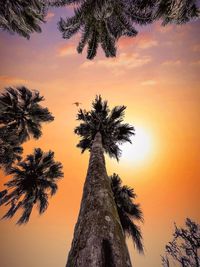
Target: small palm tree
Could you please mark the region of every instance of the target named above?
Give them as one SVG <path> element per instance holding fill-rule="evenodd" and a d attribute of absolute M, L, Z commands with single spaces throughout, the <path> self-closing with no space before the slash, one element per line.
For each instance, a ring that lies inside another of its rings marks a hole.
<path fill-rule="evenodd" d="M 84 121 L 80 125 L 75 128 L 75 133 L 81 137 L 81 139 L 77 146 L 82 149 L 82 153 L 86 150 L 90 150 L 93 143 L 95 137 L 97 133 L 100 133 L 102 140 L 102 144 L 104 151 L 111 157 L 115 157 L 118 161 L 121 154 L 121 149 L 120 151 L 119 144 L 126 142 L 131 142 L 130 136 L 134 135 L 134 127 L 126 123 L 122 123 L 124 115 L 124 112 L 126 108 L 125 106 L 116 106 L 110 111 L 108 107 L 107 101 L 102 100 L 101 96 L 96 96 L 95 100 L 92 104 L 93 109 L 88 112 L 84 110 L 80 109 L 77 116 L 77 120 Z"/>
<path fill-rule="evenodd" d="M 17 135 L 19 144 L 21 144 L 32 136 L 33 138 L 38 139 L 42 135 L 41 128 L 41 122 L 51 122 L 54 118 L 51 114 L 47 108 L 43 108 L 39 103 L 45 99 L 40 95 L 38 91 L 32 91 L 27 88 L 23 86 L 22 87 L 12 88 L 13 87 L 6 88 L 4 92 L 0 96 L 0 136 L 3 140 L 9 136 L 12 138 Z"/>
<path fill-rule="evenodd" d="M 133 242 L 138 250 L 138 251 L 143 253 L 143 248 L 141 231 L 139 227 L 133 222 L 133 219 L 140 220 L 138 221 L 143 221 L 143 217 L 142 212 L 139 205 L 132 202 L 132 199 L 135 199 L 136 195 L 133 189 L 128 187 L 129 186 L 121 186 L 122 182 L 120 178 L 117 174 L 114 173 L 111 177 L 110 175 L 111 182 L 111 186 L 113 193 L 118 212 L 122 227 L 125 233 L 131 236 L 133 241 Z"/>
<path fill-rule="evenodd" d="M 39 25 L 42 22 L 44 22 L 44 18 L 46 14 L 46 6 L 45 1 L 41 0 L 22 0 L 24 1 L 18 0 L 3 0 L 2 2 L 1 0 L 0 11 L 0 28 L 1 28 L 8 31 L 12 33 L 15 32 L 27 38 L 30 38 L 30 34 L 34 32 L 41 32 L 41 29 Z"/>
<path fill-rule="evenodd" d="M 23 209 L 22 215 L 17 222 L 17 224 L 23 224 L 28 222 L 34 205 L 38 204 L 37 205 L 40 214 L 44 213 L 48 206 L 48 200 L 49 196 L 53 196 L 57 190 L 57 182 L 63 175 L 62 168 L 62 164 L 59 162 L 55 162 L 54 157 L 54 153 L 51 151 L 45 153 L 39 148 L 35 149 L 33 154 L 27 156 L 24 161 L 19 162 L 16 167 L 12 167 L 8 173 L 14 177 L 4 185 L 8 188 L 0 192 L 0 205 L 10 205 L 10 208 L 3 218 L 12 218 L 15 214 L 18 209 Z"/>

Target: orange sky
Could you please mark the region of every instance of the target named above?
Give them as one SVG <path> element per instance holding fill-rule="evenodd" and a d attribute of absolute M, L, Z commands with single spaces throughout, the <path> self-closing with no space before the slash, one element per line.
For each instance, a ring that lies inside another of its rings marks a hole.
<path fill-rule="evenodd" d="M 199 76 L 200 62 L 199 22 L 195 22 L 182 26 L 169 26 L 163 29 L 158 22 L 151 26 L 142 28 L 139 35 L 134 39 L 121 39 L 118 45 L 118 54 L 116 59 L 106 59 L 100 51 L 94 61 L 85 60 L 85 52 L 82 56 L 76 54 L 75 46 L 78 36 L 69 41 L 62 40 L 60 35 L 56 28 L 56 21 L 67 11 L 62 9 L 53 10 L 48 17 L 48 23 L 44 25 L 42 34 L 34 34 L 29 41 L 16 36 L 12 36 L 7 33 L 0 33 L 0 49 L 1 55 L 0 78 L 0 86 L 1 90 L 6 86 L 24 84 L 33 89 L 38 89 L 46 99 L 43 105 L 48 107 L 55 117 L 55 121 L 43 127 L 43 135 L 40 140 L 27 142 L 24 146 L 26 154 L 32 152 L 34 147 L 40 147 L 45 151 L 52 149 L 55 153 L 56 159 L 64 164 L 64 178 L 59 183 L 58 193 L 50 200 L 50 204 L 46 213 L 40 217 L 34 212 L 28 225 L 20 227 L 14 225 L 16 219 L 0 222 L 1 235 L 0 250 L 1 267 L 60 267 L 65 266 L 66 258 L 72 238 L 74 225 L 77 219 L 85 176 L 88 164 L 88 152 L 82 155 L 76 147 L 78 139 L 72 132 L 77 123 L 75 119 L 78 108 L 71 104 L 76 101 L 83 103 L 82 107 L 88 109 L 96 94 L 100 94 L 109 101 L 110 106 L 126 104 L 127 108 L 125 120 L 135 126 L 137 135 L 137 128 L 142 130 L 152 139 L 151 148 L 144 161 L 137 162 L 134 158 L 128 161 L 123 156 L 119 163 L 106 157 L 107 170 L 109 175 L 115 172 L 120 175 L 124 183 L 134 188 L 138 196 L 137 201 L 141 204 L 145 220 L 142 230 L 144 238 L 145 256 L 138 255 L 130 243 L 130 253 L 134 266 L 145 267 L 161 267 L 160 255 L 164 253 L 164 245 L 171 240 L 174 220 L 179 225 L 183 225 L 187 215 L 196 221 L 200 221 L 199 204 L 200 184 L 199 180 L 200 168 L 200 140 L 199 108 L 200 98 L 200 80 Z M 1 177 L 1 186 L 7 178 Z M 1 208 L 1 216 L 6 209 Z"/>

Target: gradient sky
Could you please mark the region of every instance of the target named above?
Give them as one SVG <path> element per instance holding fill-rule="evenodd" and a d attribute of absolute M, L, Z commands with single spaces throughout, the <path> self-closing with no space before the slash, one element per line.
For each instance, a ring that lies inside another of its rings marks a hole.
<path fill-rule="evenodd" d="M 196 221 L 200 221 L 199 205 L 200 185 L 199 177 L 200 171 L 200 159 L 199 155 L 200 147 L 200 125 L 199 121 L 200 109 L 200 39 L 199 34 L 200 22 L 193 22 L 183 26 L 168 26 L 164 28 L 158 23 L 140 29 L 139 35 L 133 39 L 124 38 L 119 41 L 117 59 L 107 59 L 100 50 L 97 57 L 92 61 L 86 60 L 86 55 L 77 55 L 76 51 L 77 35 L 70 41 L 63 40 L 57 29 L 57 22 L 60 17 L 70 13 L 69 9 L 51 9 L 48 15 L 48 22 L 43 26 L 43 34 L 33 34 L 29 41 L 20 37 L 3 32 L 0 33 L 0 51 L 1 55 L 0 74 L 0 89 L 10 85 L 26 85 L 31 89 L 38 89 L 45 98 L 43 105 L 48 107 L 55 117 L 55 121 L 43 126 L 43 137 L 37 141 L 31 140 L 24 145 L 24 155 L 32 152 L 34 147 L 40 147 L 45 151 L 50 149 L 55 151 L 56 160 L 61 161 L 64 166 L 64 178 L 59 183 L 58 193 L 50 200 L 50 204 L 46 213 L 40 217 L 34 210 L 30 222 L 25 226 L 15 226 L 16 217 L 10 221 L 1 221 L 0 262 L 1 267 L 64 267 L 73 235 L 73 229 L 77 219 L 84 180 L 87 169 L 89 156 L 88 152 L 82 155 L 76 146 L 78 139 L 73 133 L 73 129 L 77 125 L 76 118 L 77 108 L 71 103 L 78 101 L 82 103 L 82 107 L 88 109 L 96 94 L 100 94 L 109 101 L 109 106 L 120 105 L 127 105 L 125 121 L 135 126 L 136 134 L 142 132 L 147 141 L 148 150 L 146 156 L 139 158 L 146 142 L 133 143 L 132 148 L 128 147 L 129 153 L 125 150 L 119 163 L 106 157 L 107 170 L 109 175 L 114 172 L 119 174 L 125 184 L 133 187 L 138 196 L 136 200 L 141 204 L 145 221 L 142 227 L 145 249 L 145 256 L 139 255 L 129 241 L 129 248 L 133 264 L 137 267 L 161 267 L 160 255 L 164 253 L 164 245 L 172 239 L 173 223 L 183 225 L 186 217 L 190 217 Z M 0 187 L 8 179 L 1 174 Z M 1 207 L 0 215 L 4 215 L 5 209 Z M 137 149 L 134 153 L 134 145 Z"/>

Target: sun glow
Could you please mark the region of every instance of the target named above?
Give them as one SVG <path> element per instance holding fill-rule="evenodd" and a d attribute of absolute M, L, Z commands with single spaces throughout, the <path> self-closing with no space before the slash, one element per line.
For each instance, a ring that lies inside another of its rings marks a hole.
<path fill-rule="evenodd" d="M 153 150 L 152 148 L 153 144 L 153 141 L 151 136 L 146 130 L 139 127 L 135 127 L 135 135 L 132 137 L 131 138 L 132 144 L 128 143 L 125 143 L 125 144 L 121 146 L 122 154 L 122 160 L 127 162 L 130 163 L 136 163 L 138 164 L 147 160 L 150 156 Z"/>

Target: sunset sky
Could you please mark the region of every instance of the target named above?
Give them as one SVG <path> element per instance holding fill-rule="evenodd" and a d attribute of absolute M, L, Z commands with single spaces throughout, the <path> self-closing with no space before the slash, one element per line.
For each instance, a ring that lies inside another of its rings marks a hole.
<path fill-rule="evenodd" d="M 133 39 L 123 38 L 118 42 L 118 53 L 116 59 L 107 59 L 100 49 L 94 61 L 87 61 L 85 52 L 81 55 L 76 54 L 76 46 L 79 36 L 77 35 L 71 40 L 63 40 L 57 28 L 57 22 L 61 16 L 66 16 L 73 12 L 70 8 L 53 9 L 48 13 L 47 23 L 42 26 L 43 32 L 39 34 L 33 34 L 29 40 L 4 32 L 0 32 L 0 51 L 1 55 L 0 74 L 0 90 L 12 85 L 25 85 L 31 89 L 37 89 L 46 98 L 42 105 L 48 107 L 56 119 L 52 122 L 43 126 L 43 136 L 37 141 L 31 140 L 24 144 L 24 155 L 31 153 L 35 147 L 41 147 L 44 151 L 53 150 L 57 161 L 62 162 L 64 167 L 64 178 L 60 180 L 58 193 L 52 198 L 45 214 L 40 216 L 34 211 L 28 224 L 20 227 L 15 225 L 16 217 L 9 221 L 0 221 L 0 267 L 65 267 L 68 252 L 71 244 L 74 226 L 77 220 L 84 181 L 88 165 L 89 153 L 81 154 L 76 145 L 79 138 L 72 133 L 77 123 L 76 119 L 77 107 L 71 103 L 78 101 L 82 103 L 81 107 L 89 109 L 96 94 L 101 94 L 103 98 L 108 100 L 110 107 L 117 105 L 123 105 L 127 106 L 125 121 L 135 126 L 136 135 L 132 145 L 125 145 L 121 147 L 123 153 L 119 163 L 106 157 L 107 172 L 110 176 L 114 172 L 120 175 L 124 184 L 134 188 L 137 195 L 136 202 L 140 203 L 144 214 L 145 223 L 141 226 L 144 239 L 145 255 L 139 255 L 129 241 L 129 246 L 132 262 L 135 267 L 161 267 L 161 260 L 160 255 L 164 254 L 165 244 L 172 239 L 173 224 L 183 225 L 187 216 L 200 223 L 199 201 L 200 189 L 200 120 L 200 36 L 199 32 L 200 21 L 192 22 L 186 25 L 161 27 L 159 22 L 149 26 L 141 28 L 137 37 Z M 9 179 L 1 173 L 0 185 L 2 189 L 4 183 Z M 1 207 L 0 215 L 5 214 L 5 208 Z"/>

